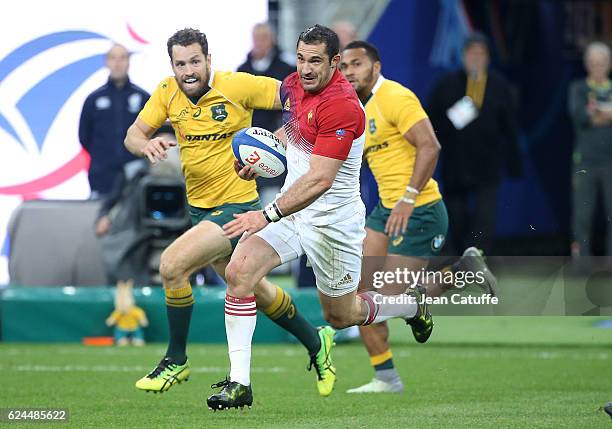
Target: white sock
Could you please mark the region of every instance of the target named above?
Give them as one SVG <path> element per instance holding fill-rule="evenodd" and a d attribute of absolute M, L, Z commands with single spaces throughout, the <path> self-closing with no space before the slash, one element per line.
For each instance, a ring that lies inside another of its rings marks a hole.
<path fill-rule="evenodd" d="M 225 303 L 225 323 L 228 346 L 228 352 L 230 360 L 230 380 L 246 386 L 250 385 L 250 371 L 251 349 L 252 338 L 256 324 L 256 307 L 255 296 L 240 298 L 226 294 Z"/>
<path fill-rule="evenodd" d="M 368 309 L 368 313 L 363 325 L 367 325 L 382 322 L 392 318 L 398 318 L 409 319 L 415 316 L 417 311 L 417 304 L 414 296 L 405 294 L 395 295 L 383 295 L 373 291 L 361 293 L 358 296 L 365 302 Z"/>

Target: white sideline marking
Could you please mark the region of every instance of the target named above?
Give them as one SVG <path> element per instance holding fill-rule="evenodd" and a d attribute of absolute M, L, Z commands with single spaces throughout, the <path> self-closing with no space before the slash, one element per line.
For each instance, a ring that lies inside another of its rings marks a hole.
<path fill-rule="evenodd" d="M 17 366 L 7 367 L 8 370 L 27 372 L 147 372 L 151 370 L 151 367 L 139 366 L 101 365 L 15 365 Z M 190 372 L 201 373 L 208 373 L 227 372 L 228 367 L 192 367 Z M 255 367 L 251 368 L 251 372 L 268 373 L 274 373 L 285 372 L 286 368 L 276 366 L 267 368 L 263 367 Z"/>

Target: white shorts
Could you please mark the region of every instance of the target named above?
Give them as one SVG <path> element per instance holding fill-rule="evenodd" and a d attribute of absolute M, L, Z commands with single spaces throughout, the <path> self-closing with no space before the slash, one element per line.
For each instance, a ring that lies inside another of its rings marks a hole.
<path fill-rule="evenodd" d="M 331 297 L 338 297 L 356 290 L 360 279 L 362 258 L 362 247 L 365 236 L 365 211 L 360 205 L 352 215 L 329 225 L 313 225 L 300 220 L 299 216 L 290 216 L 282 219 L 278 222 L 270 224 L 256 234 L 273 247 L 280 257 L 282 263 L 297 259 L 303 254 L 306 254 L 315 274 L 317 287 L 320 292 Z"/>

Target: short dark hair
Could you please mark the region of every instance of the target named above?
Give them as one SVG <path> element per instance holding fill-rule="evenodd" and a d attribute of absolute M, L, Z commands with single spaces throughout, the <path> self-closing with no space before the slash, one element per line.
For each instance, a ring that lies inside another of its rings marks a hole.
<path fill-rule="evenodd" d="M 489 41 L 487 37 L 483 32 L 475 31 L 468 35 L 464 42 L 463 49 L 464 51 L 476 44 L 479 44 L 485 47 L 486 50 L 489 51 Z"/>
<path fill-rule="evenodd" d="M 366 41 L 356 40 L 358 41 L 353 41 L 346 45 L 344 50 L 353 49 L 358 49 L 362 48 L 366 51 L 366 55 L 369 57 L 372 62 L 380 62 L 380 58 L 379 53 L 376 47 L 372 44 Z"/>
<path fill-rule="evenodd" d="M 322 43 L 325 43 L 326 47 L 326 52 L 330 60 L 339 53 L 339 39 L 337 34 L 330 28 L 317 24 L 308 28 L 301 33 L 296 44 L 296 49 L 301 41 L 306 44 L 310 45 Z"/>
<path fill-rule="evenodd" d="M 168 39 L 167 44 L 168 54 L 172 60 L 172 47 L 176 45 L 183 46 L 183 47 L 188 46 L 192 44 L 197 43 L 201 46 L 202 51 L 204 55 L 208 55 L 208 44 L 207 40 L 206 35 L 198 30 L 190 28 L 184 28 L 186 29 L 179 30 Z"/>

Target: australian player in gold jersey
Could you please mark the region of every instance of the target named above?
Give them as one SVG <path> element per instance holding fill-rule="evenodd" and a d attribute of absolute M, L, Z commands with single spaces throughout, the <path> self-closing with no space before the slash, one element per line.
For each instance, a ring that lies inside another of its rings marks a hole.
<path fill-rule="evenodd" d="M 363 257 L 391 256 L 373 263 L 385 264 L 379 268 L 391 270 L 399 266 L 415 272 L 427 268 L 431 259 L 439 253 L 444 244 L 448 227 L 448 215 L 437 183 L 432 177 L 438 158 L 440 146 L 427 115 L 415 94 L 398 83 L 384 78 L 381 73 L 381 63 L 377 49 L 371 43 L 357 40 L 347 45 L 342 54 L 340 69 L 356 91 L 366 111 L 366 140 L 364 156 L 378 184 L 380 203 L 367 218 Z M 403 392 L 403 384 L 394 366 L 388 340 L 389 334 L 387 323 L 382 323 L 360 327 L 360 333 L 377 375 L 369 384 L 347 391 L 351 393 Z M 446 270 L 457 270 L 484 271 L 484 281 L 480 286 L 487 291 L 491 289 L 495 282 L 477 249 L 471 248 L 464 253 L 464 257 Z M 426 283 L 417 286 L 426 291 L 428 296 L 439 296 L 454 285 Z M 372 286 L 362 282 L 359 287 L 366 289 Z"/>
<path fill-rule="evenodd" d="M 165 292 L 170 336 L 167 352 L 155 369 L 136 382 L 136 387 L 147 391 L 162 392 L 189 378 L 189 366 L 186 354 L 186 343 L 194 301 L 189 276 L 196 270 L 210 263 L 222 277 L 237 241 L 226 238 L 221 226 L 232 220 L 234 214 L 246 212 L 260 207 L 255 182 L 241 179 L 235 172 L 231 143 L 232 136 L 242 128 L 250 126 L 254 109 L 281 109 L 278 80 L 236 72 L 212 72 L 206 35 L 195 29 L 183 29 L 168 39 L 167 46 L 174 76 L 162 80 L 127 133 L 124 145 L 135 155 L 147 157 L 151 163 L 163 162 L 168 148 L 177 143 L 161 138 L 150 138 L 168 118 L 175 129 L 186 186 L 189 209 L 193 227 L 172 243 L 161 255 L 160 270 Z M 298 313 L 288 294 L 264 278 L 256 287 L 257 307 L 282 327 L 297 337 L 308 350 L 312 365 L 317 371 L 317 384 L 320 394 L 325 396 L 331 393 L 336 376 L 325 369 L 329 366 L 329 349 L 333 343 L 334 330 L 329 327 L 316 329 Z"/>

